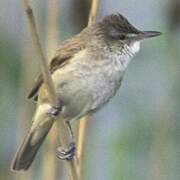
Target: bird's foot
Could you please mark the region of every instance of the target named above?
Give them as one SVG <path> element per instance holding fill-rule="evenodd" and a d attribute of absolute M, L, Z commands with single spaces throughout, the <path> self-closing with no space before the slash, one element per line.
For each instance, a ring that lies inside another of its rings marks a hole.
<path fill-rule="evenodd" d="M 57 154 L 56 154 L 59 159 L 64 160 L 69 160 L 73 159 L 74 156 L 76 151 L 75 143 L 73 142 L 72 141 L 67 149 L 63 149 L 62 147 L 58 147 L 57 150 Z"/>
<path fill-rule="evenodd" d="M 49 113 L 52 117 L 57 117 L 61 111 L 62 109 L 62 105 L 61 104 L 58 106 L 52 106 Z"/>

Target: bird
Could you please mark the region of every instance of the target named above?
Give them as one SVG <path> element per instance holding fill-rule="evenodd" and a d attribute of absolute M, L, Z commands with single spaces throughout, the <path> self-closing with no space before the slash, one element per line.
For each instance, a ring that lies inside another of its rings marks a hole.
<path fill-rule="evenodd" d="M 143 40 L 149 38 L 159 36 L 162 32 L 154 31 L 141 31 L 134 26 L 121 14 L 117 13 L 106 16 L 101 20 L 92 24 L 84 29 L 78 34 L 64 42 L 57 50 L 55 55 L 50 62 L 48 66 L 52 79 L 58 99 L 58 106 L 53 108 L 48 97 L 48 92 L 44 83 L 42 74 L 39 75 L 34 84 L 29 94 L 28 98 L 33 98 L 36 102 L 36 109 L 32 121 L 32 125 L 30 129 L 19 147 L 11 164 L 11 170 L 15 171 L 24 170 L 28 170 L 34 159 L 42 143 L 58 116 L 58 120 L 64 120 L 70 126 L 70 121 L 77 120 L 84 116 L 93 114 L 104 106 L 114 96 L 121 85 L 124 75 L 131 60 L 140 49 L 140 45 Z M 72 142 L 68 151 L 59 152 L 59 158 L 64 159 L 72 158 L 74 154 L 74 145 Z M 72 136 L 72 130 L 70 127 L 71 134 Z"/>

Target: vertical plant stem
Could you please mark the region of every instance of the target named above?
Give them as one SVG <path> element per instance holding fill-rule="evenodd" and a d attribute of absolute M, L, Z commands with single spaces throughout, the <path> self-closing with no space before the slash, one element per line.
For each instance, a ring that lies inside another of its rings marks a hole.
<path fill-rule="evenodd" d="M 53 84 L 50 74 L 49 70 L 48 69 L 47 62 L 43 53 L 39 39 L 39 38 L 38 34 L 34 17 L 33 12 L 30 6 L 29 5 L 29 0 L 24 0 L 24 6 L 26 14 L 27 14 L 29 25 L 32 38 L 34 47 L 35 47 L 36 53 L 37 54 L 40 66 L 44 81 L 46 85 L 48 92 L 50 102 L 51 100 L 52 105 L 56 105 L 57 104 L 56 93 Z"/>
<path fill-rule="evenodd" d="M 48 0 L 48 15 L 47 32 L 47 50 L 48 60 L 50 61 L 53 57 L 58 46 L 59 34 L 59 28 L 58 24 L 59 16 L 59 0 Z"/>
<path fill-rule="evenodd" d="M 38 33 L 37 32 L 36 25 L 32 9 L 31 8 L 29 5 L 29 1 L 28 0 L 24 0 L 24 4 L 25 12 L 26 12 L 29 23 L 31 33 L 33 41 L 33 44 L 35 48 L 38 58 L 40 65 L 41 70 L 44 80 L 44 84 L 45 82 L 48 92 L 50 102 L 51 100 L 51 105 L 54 106 L 55 106 L 58 104 L 55 90 L 51 77 L 47 64 L 47 62 L 43 53 L 39 39 Z M 69 139 L 68 128 L 66 124 L 63 120 L 59 121 L 60 138 L 61 144 L 64 148 L 68 148 L 69 143 L 68 140 Z M 70 180 L 77 180 L 78 178 L 77 179 L 76 165 L 74 159 L 66 161 L 65 160 L 67 170 Z"/>
<path fill-rule="evenodd" d="M 62 167 L 58 167 L 57 159 L 55 155 L 54 156 L 54 151 L 56 148 L 57 143 L 58 145 L 57 132 L 57 124 L 55 124 L 52 128 L 50 133 L 48 137 L 47 138 L 47 148 L 45 153 L 43 157 L 44 157 L 43 160 L 42 179 L 45 180 L 50 180 L 48 179 L 54 180 L 58 179 L 57 176 L 61 175 L 62 169 Z M 51 60 L 57 47 L 58 43 L 58 21 L 59 11 L 58 13 L 59 8 L 58 4 L 58 0 L 48 0 L 48 13 L 47 32 L 47 49 L 46 49 L 48 60 L 49 61 Z M 47 163 L 48 161 L 48 165 L 47 167 Z"/>
<path fill-rule="evenodd" d="M 81 119 L 80 118 L 79 125 L 78 133 L 77 150 L 78 150 L 77 153 L 78 167 L 77 165 L 78 175 L 79 180 L 82 180 L 83 178 L 83 171 L 84 163 L 83 165 L 85 143 L 87 129 L 87 125 L 89 117 L 87 116 Z M 99 7 L 100 1 L 101 0 L 92 0 L 91 8 L 88 22 L 88 26 L 95 22 Z"/>
<path fill-rule="evenodd" d="M 88 26 L 95 22 L 98 12 L 100 3 L 100 0 L 92 0 L 91 8 L 89 16 L 88 25 Z"/>
<path fill-rule="evenodd" d="M 77 168 L 79 180 L 82 180 L 84 172 L 83 174 L 83 172 L 84 162 L 83 164 L 84 160 L 84 156 L 85 142 L 87 130 L 87 125 L 89 117 L 87 116 L 82 118 L 81 118 L 79 122 L 78 133 L 77 154 L 77 163 L 78 161 Z"/>

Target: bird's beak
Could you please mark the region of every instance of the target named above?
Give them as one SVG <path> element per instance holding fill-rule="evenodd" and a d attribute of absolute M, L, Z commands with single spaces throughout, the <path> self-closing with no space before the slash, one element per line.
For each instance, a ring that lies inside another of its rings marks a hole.
<path fill-rule="evenodd" d="M 155 31 L 154 31 L 141 31 L 138 35 L 138 37 L 136 38 L 140 39 L 144 39 L 154 37 L 159 36 L 163 33 Z"/>

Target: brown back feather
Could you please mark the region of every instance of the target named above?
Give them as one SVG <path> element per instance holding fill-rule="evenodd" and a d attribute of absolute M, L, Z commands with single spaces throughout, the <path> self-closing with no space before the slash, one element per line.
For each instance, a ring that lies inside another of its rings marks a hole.
<path fill-rule="evenodd" d="M 81 34 L 77 35 L 70 39 L 64 42 L 57 51 L 56 55 L 55 56 L 51 61 L 49 65 L 49 69 L 51 74 L 57 70 L 58 69 L 63 67 L 63 66 L 68 64 L 69 60 L 70 59 L 77 53 L 81 50 L 85 48 L 85 44 L 83 40 L 82 42 L 82 37 L 80 42 L 79 40 L 80 36 L 81 36 L 85 33 L 82 32 Z M 37 99 L 36 93 L 37 94 L 39 90 L 43 82 L 43 79 L 42 74 L 40 74 L 34 84 L 33 87 L 30 92 L 28 96 L 28 98 L 33 98 L 34 96 L 36 101 Z"/>

